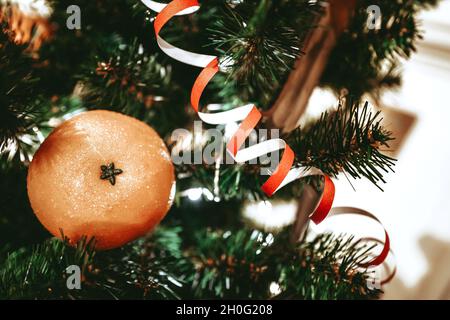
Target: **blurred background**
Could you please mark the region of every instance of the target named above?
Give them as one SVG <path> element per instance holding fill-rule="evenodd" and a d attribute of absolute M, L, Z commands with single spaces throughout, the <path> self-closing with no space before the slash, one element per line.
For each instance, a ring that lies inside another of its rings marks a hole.
<path fill-rule="evenodd" d="M 386 182 L 383 193 L 366 180 L 351 181 L 352 186 L 344 176 L 336 182 L 337 192 L 335 204 L 363 208 L 377 215 L 388 229 L 397 264 L 397 275 L 392 282 L 385 287 L 384 299 L 450 299 L 450 170 L 450 126 L 448 122 L 450 113 L 450 1 L 444 0 L 437 9 L 421 13 L 425 35 L 418 47 L 418 52 L 403 64 L 403 87 L 396 92 L 389 92 L 381 97 L 381 101 L 386 123 L 397 137 L 396 154 L 398 161 L 394 173 L 386 174 Z"/>

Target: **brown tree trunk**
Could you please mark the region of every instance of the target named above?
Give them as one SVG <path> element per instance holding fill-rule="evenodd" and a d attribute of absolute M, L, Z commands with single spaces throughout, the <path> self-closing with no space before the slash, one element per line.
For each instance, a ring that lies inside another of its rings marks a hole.
<path fill-rule="evenodd" d="M 288 79 L 280 95 L 272 108 L 265 113 L 269 126 L 280 128 L 284 132 L 289 132 L 296 128 L 300 118 L 305 111 L 308 102 L 313 90 L 318 84 L 321 76 L 327 63 L 330 52 L 334 47 L 339 36 L 347 27 L 355 8 L 357 0 L 329 0 L 325 7 L 325 12 L 318 23 L 318 27 L 313 30 L 305 42 L 305 46 L 303 50 L 306 53 L 296 61 L 295 67 Z"/>

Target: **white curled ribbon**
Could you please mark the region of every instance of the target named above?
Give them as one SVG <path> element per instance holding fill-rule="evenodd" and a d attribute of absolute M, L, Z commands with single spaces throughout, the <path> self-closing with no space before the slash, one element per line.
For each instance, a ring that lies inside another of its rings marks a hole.
<path fill-rule="evenodd" d="M 294 167 L 295 154 L 283 139 L 273 139 L 262 142 L 244 149 L 240 149 L 252 130 L 263 116 L 253 104 L 238 107 L 231 110 L 215 113 L 200 112 L 199 103 L 203 91 L 209 82 L 219 70 L 219 57 L 195 53 L 178 48 L 165 41 L 159 34 L 163 26 L 173 17 L 195 13 L 200 7 L 198 0 L 175 0 L 167 4 L 160 3 L 149 0 L 141 0 L 147 7 L 158 14 L 154 22 L 155 31 L 157 42 L 162 51 L 173 59 L 192 66 L 203 68 L 196 80 L 191 91 L 191 103 L 201 120 L 209 124 L 215 125 L 241 122 L 236 132 L 227 143 L 227 149 L 237 163 L 242 163 L 279 150 L 284 150 L 282 158 L 279 164 L 268 180 L 263 184 L 262 189 L 268 196 L 272 196 L 276 191 L 295 180 L 310 176 L 324 176 L 324 188 L 319 202 L 315 210 L 308 216 L 317 225 L 329 215 L 356 214 L 372 219 L 381 225 L 380 221 L 373 214 L 361 209 L 349 207 L 340 207 L 332 208 L 335 191 L 335 186 L 331 179 L 320 170 L 316 168 Z M 361 267 L 367 268 L 377 266 L 383 263 L 390 251 L 390 240 L 387 232 L 385 230 L 385 239 L 382 252 L 370 261 L 360 264 Z"/>

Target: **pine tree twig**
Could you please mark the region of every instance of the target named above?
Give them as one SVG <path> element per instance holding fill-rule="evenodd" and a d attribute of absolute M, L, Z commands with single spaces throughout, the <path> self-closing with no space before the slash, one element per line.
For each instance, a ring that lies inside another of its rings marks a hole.
<path fill-rule="evenodd" d="M 367 101 L 361 109 L 358 104 L 350 101 L 346 107 L 340 105 L 336 111 L 323 113 L 319 120 L 311 125 L 297 130 L 288 137 L 289 144 L 296 153 L 298 163 L 305 166 L 313 166 L 319 168 L 328 175 L 335 176 L 341 172 L 347 173 L 353 178 L 366 178 L 380 188 L 379 183 L 384 181 L 383 174 L 392 171 L 396 160 L 382 153 L 381 146 L 389 147 L 389 141 L 393 140 L 392 133 L 386 130 L 382 125 L 382 119 L 379 111 L 375 113 L 371 112 Z"/>
<path fill-rule="evenodd" d="M 118 45 L 111 53 L 110 50 L 100 51 L 93 62 L 85 68 L 83 73 L 79 78 L 83 84 L 82 97 L 85 104 L 95 109 L 102 108 L 118 111 L 140 119 L 153 125 L 160 134 L 166 135 L 176 128 L 184 126 L 187 116 L 179 116 L 187 114 L 183 109 L 185 103 L 184 96 L 179 89 L 179 86 L 172 81 L 172 74 L 170 66 L 167 67 L 158 62 L 157 55 L 150 55 L 145 52 L 143 46 L 135 40 L 129 45 L 124 44 Z"/>
<path fill-rule="evenodd" d="M 395 159 L 383 153 L 389 146 L 389 141 L 393 140 L 392 133 L 384 128 L 380 112 L 373 113 L 366 102 L 361 108 L 358 103 L 349 101 L 346 106 L 339 106 L 336 111 L 323 113 L 319 119 L 308 124 L 303 128 L 298 128 L 284 138 L 294 151 L 296 155 L 294 166 L 311 167 L 317 167 L 330 176 L 336 176 L 341 172 L 348 174 L 355 179 L 366 178 L 382 190 L 379 183 L 385 183 L 384 174 L 394 169 Z M 261 169 L 264 165 L 259 162 L 255 164 L 224 164 L 220 166 L 219 179 L 220 196 L 224 199 L 244 199 L 257 200 L 266 198 L 260 187 L 269 176 L 261 175 Z M 191 165 L 181 164 L 176 167 L 178 175 L 186 178 L 182 185 L 199 185 L 213 192 L 214 184 L 215 165 Z M 286 186 L 277 193 L 277 197 L 290 198 L 298 196 L 302 192 L 304 183 L 312 183 L 312 179 L 301 179 Z M 199 152 L 200 148 L 204 149 L 210 141 L 201 146 L 196 146 L 186 152 Z M 278 160 L 283 155 L 279 151 Z M 226 151 L 223 151 L 223 157 L 226 157 Z"/>
<path fill-rule="evenodd" d="M 420 24 L 417 15 L 419 11 L 432 8 L 438 4 L 439 0 L 421 0 L 417 1 L 403 0 L 396 1 L 384 0 L 376 1 L 364 0 L 358 2 L 358 7 L 347 30 L 340 38 L 336 46 L 331 53 L 328 63 L 321 80 L 321 85 L 332 88 L 338 94 L 343 89 L 348 89 L 357 98 L 361 98 L 366 92 L 378 97 L 382 89 L 391 89 L 399 87 L 401 83 L 400 73 L 398 72 L 403 60 L 409 58 L 416 49 L 416 43 L 422 38 L 423 32 L 420 28 Z M 372 5 L 379 6 L 381 13 L 381 24 L 379 29 L 367 29 L 367 23 L 369 18 L 367 8 Z"/>
<path fill-rule="evenodd" d="M 195 262 L 196 270 L 193 285 L 195 296 L 202 299 L 215 298 L 290 299 L 367 299 L 379 297 L 380 291 L 368 288 L 367 283 L 368 274 L 358 269 L 357 261 L 367 256 L 367 247 L 361 244 L 350 237 L 336 236 L 329 234 L 318 236 L 312 241 L 291 245 L 288 240 L 288 231 L 275 235 L 252 230 L 241 229 L 225 231 L 215 230 L 207 230 L 198 233 L 197 243 L 191 254 Z M 271 288 L 275 283 L 279 288 L 280 292 L 271 292 Z"/>
<path fill-rule="evenodd" d="M 30 161 L 32 155 L 40 142 L 37 133 L 41 127 L 45 118 L 40 108 L 43 100 L 37 92 L 37 88 L 36 84 L 39 80 L 33 72 L 33 60 L 29 54 L 25 52 L 26 47 L 22 45 L 17 45 L 11 42 L 7 34 L 8 30 L 5 23 L 1 21 L 0 26 L 0 141 L 0 159 L 6 158 L 9 162 L 13 160 L 25 162 Z"/>
<path fill-rule="evenodd" d="M 153 235 L 141 239 L 118 249 L 106 252 L 95 252 L 95 239 L 87 241 L 85 237 L 77 243 L 75 249 L 68 245 L 68 240 L 62 241 L 54 238 L 30 248 L 24 248 L 9 252 L 4 262 L 0 264 L 0 299 L 65 299 L 72 298 L 79 299 L 83 298 L 126 299 L 174 299 L 179 298 L 183 287 L 183 273 L 189 274 L 189 265 L 184 259 L 181 252 L 181 240 L 179 236 L 180 228 L 159 228 Z M 68 275 L 65 271 L 67 267 L 73 265 L 77 266 L 82 270 L 81 289 L 75 291 L 68 288 L 66 283 Z"/>
<path fill-rule="evenodd" d="M 68 290 L 66 284 L 66 268 L 71 265 L 78 265 L 82 271 L 86 269 L 94 255 L 93 246 L 93 242 L 84 238 L 77 244 L 76 248 L 71 248 L 64 242 L 57 239 L 52 239 L 28 249 L 24 248 L 9 253 L 5 261 L 0 264 L 0 297 L 3 299 L 32 299 L 39 298 L 43 299 L 52 298 L 60 298 L 67 297 Z"/>
<path fill-rule="evenodd" d="M 301 50 L 302 44 L 307 34 L 314 26 L 311 26 L 315 14 L 318 14 L 318 6 L 308 1 L 268 1 L 246 1 L 234 6 L 227 5 L 221 10 L 217 21 L 208 30 L 211 34 L 211 43 L 227 66 L 228 73 L 225 79 L 219 77 L 217 81 L 226 83 L 220 95 L 229 97 L 236 96 L 245 101 L 254 101 L 262 108 L 268 107 L 290 71 L 296 58 L 302 54 Z"/>

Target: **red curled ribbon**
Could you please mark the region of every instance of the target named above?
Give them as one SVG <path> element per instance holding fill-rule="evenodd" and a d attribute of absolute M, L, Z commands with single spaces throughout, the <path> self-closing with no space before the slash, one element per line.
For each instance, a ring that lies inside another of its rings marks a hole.
<path fill-rule="evenodd" d="M 236 132 L 229 141 L 227 145 L 227 150 L 235 159 L 248 160 L 248 154 L 258 146 L 265 150 L 264 155 L 273 151 L 284 149 L 283 155 L 276 169 L 261 187 L 264 193 L 269 197 L 285 185 L 299 178 L 312 175 L 322 175 L 324 179 L 324 188 L 318 206 L 309 217 L 316 225 L 321 222 L 330 214 L 342 214 L 341 210 L 346 210 L 350 213 L 362 215 L 381 223 L 375 216 L 361 209 L 340 207 L 332 209 L 335 193 L 335 186 L 331 179 L 316 168 L 305 169 L 293 168 L 295 155 L 291 148 L 281 139 L 272 139 L 240 151 L 247 138 L 262 118 L 261 112 L 254 105 L 243 106 L 230 111 L 211 114 L 201 112 L 199 105 L 202 94 L 211 79 L 220 71 L 218 57 L 198 54 L 183 50 L 171 45 L 159 36 L 160 31 L 169 20 L 177 15 L 189 14 L 197 11 L 200 6 L 197 0 L 175 0 L 166 5 L 151 0 L 141 0 L 145 5 L 155 12 L 159 12 L 154 21 L 154 27 L 158 44 L 165 53 L 175 59 L 184 63 L 203 68 L 193 85 L 191 93 L 191 105 L 205 123 L 216 124 L 224 123 L 222 117 L 241 122 Z M 384 262 L 390 250 L 390 243 L 388 235 L 385 230 L 385 239 L 382 253 L 370 261 L 360 265 L 365 268 L 378 265 Z"/>

